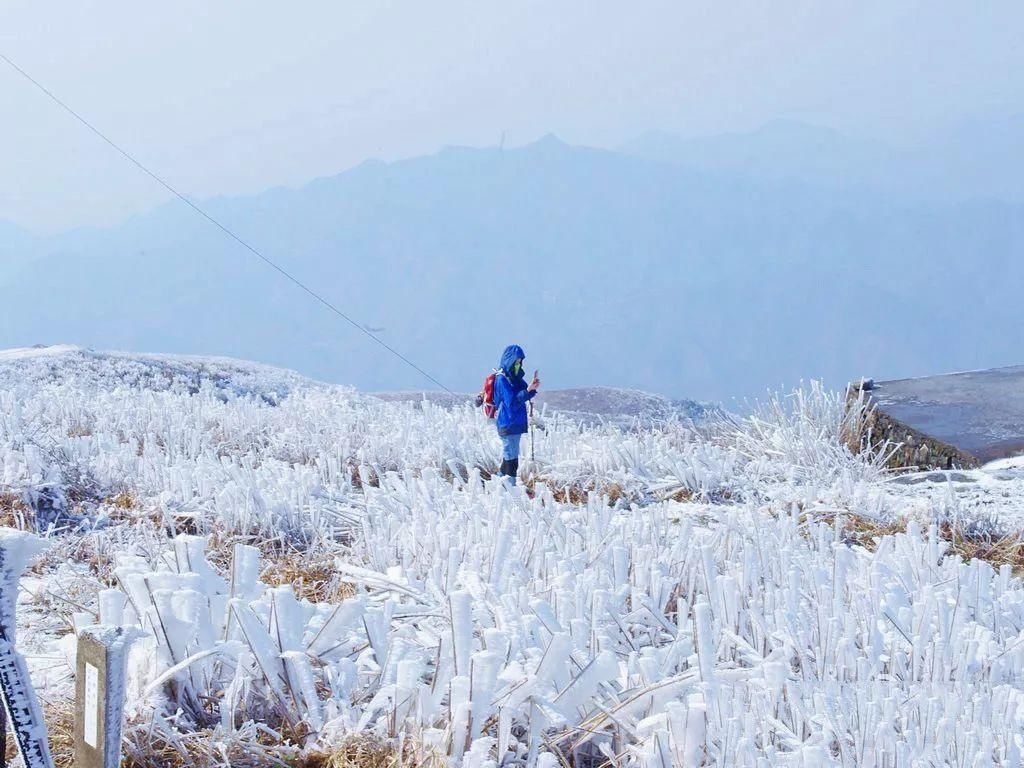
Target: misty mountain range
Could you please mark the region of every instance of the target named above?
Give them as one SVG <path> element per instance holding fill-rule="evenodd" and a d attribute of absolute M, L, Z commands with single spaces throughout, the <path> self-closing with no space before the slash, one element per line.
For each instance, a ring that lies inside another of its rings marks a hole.
<path fill-rule="evenodd" d="M 570 146 L 551 136 L 517 150 L 450 148 L 429 156 L 391 163 L 372 161 L 297 189 L 273 189 L 254 196 L 201 201 L 209 212 L 454 390 L 474 391 L 507 343 L 521 343 L 548 386 L 602 385 L 643 389 L 678 397 L 726 401 L 816 377 L 838 386 L 859 375 L 893 378 L 1022 362 L 1019 296 L 1024 280 L 1024 162 L 1008 148 L 1015 131 L 1001 123 L 971 155 L 955 135 L 928 150 L 899 151 L 798 124 L 780 123 L 751 134 L 688 141 L 653 133 L 615 151 Z M 110 230 L 82 229 L 42 239 L 0 223 L 0 347 L 66 342 L 104 349 L 228 355 L 294 368 L 308 375 L 372 390 L 432 388 L 429 383 L 238 246 L 178 201 Z"/>
<path fill-rule="evenodd" d="M 622 151 L 649 159 L 674 163 L 684 167 L 750 179 L 785 184 L 797 183 L 834 191 L 844 190 L 848 193 L 886 196 L 897 200 L 927 202 L 958 202 L 978 197 L 1024 203 L 1024 168 L 1019 149 L 1024 132 L 1024 114 L 1015 117 L 969 122 L 946 131 L 921 146 L 910 149 L 891 147 L 880 142 L 853 139 L 831 129 L 787 121 L 775 121 L 749 134 L 728 134 L 686 140 L 665 132 L 651 132 L 623 146 Z"/>

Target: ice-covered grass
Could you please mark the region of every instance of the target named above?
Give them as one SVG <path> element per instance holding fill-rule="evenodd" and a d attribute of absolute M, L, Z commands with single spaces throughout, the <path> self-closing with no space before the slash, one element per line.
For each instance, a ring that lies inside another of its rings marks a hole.
<path fill-rule="evenodd" d="M 492 426 L 470 408 L 388 402 L 238 362 L 111 356 L 68 350 L 38 358 L 23 352 L 0 364 L 0 456 L 8 522 L 35 525 L 56 540 L 27 583 L 20 614 L 29 620 L 27 648 L 52 655 L 57 632 L 39 619 L 41 603 L 78 626 L 94 622 L 138 627 L 147 635 L 132 651 L 126 748 L 133 765 L 302 763 L 368 738 L 412 765 L 814 766 L 1011 765 L 1019 761 L 1024 714 L 1024 584 L 1006 567 L 953 555 L 945 532 L 950 520 L 1007 528 L 999 518 L 1024 500 L 1024 476 L 1012 465 L 963 475 L 971 500 L 955 491 L 950 475 L 898 482 L 884 470 L 884 456 L 849 451 L 850 418 L 843 395 L 813 386 L 764 404 L 749 417 L 697 433 L 676 422 L 637 430 L 584 425 L 558 416 L 545 419 L 528 488 L 509 490 L 491 478 L 498 449 Z M 911 520 L 868 542 L 851 537 L 848 520 Z M 296 580 L 305 557 L 315 586 Z M 51 673 L 47 688 L 68 685 Z"/>

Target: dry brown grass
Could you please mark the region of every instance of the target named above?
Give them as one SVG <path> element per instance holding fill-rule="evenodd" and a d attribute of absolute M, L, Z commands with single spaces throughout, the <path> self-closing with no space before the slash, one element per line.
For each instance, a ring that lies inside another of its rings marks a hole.
<path fill-rule="evenodd" d="M 44 718 L 47 726 L 49 743 L 55 768 L 74 768 L 74 731 L 75 721 L 73 700 L 66 699 L 42 703 Z M 11 764 L 19 754 L 13 733 L 8 732 L 6 742 L 5 765 Z"/>
<path fill-rule="evenodd" d="M 43 704 L 44 718 L 47 726 L 50 746 L 55 768 L 75 768 L 75 709 L 73 699 L 68 698 Z"/>
<path fill-rule="evenodd" d="M 939 536 L 950 544 L 949 552 L 959 555 L 965 560 L 977 559 L 985 560 L 997 568 L 1005 564 L 1010 565 L 1015 575 L 1024 575 L 1024 543 L 1019 534 L 1010 534 L 1000 537 L 982 534 L 978 535 L 955 528 L 948 523 L 943 523 L 938 526 Z"/>
<path fill-rule="evenodd" d="M 21 495 L 10 491 L 0 492 L 0 526 L 25 530 L 33 516 Z"/>
<path fill-rule="evenodd" d="M 257 742 L 245 737 L 235 740 L 226 740 L 223 733 L 212 731 L 201 731 L 190 734 L 170 744 L 156 732 L 150 734 L 143 729 L 134 732 L 127 742 L 123 768 L 208 768 L 228 764 L 234 768 L 254 768 L 265 766 L 276 766 L 302 768 L 395 768 L 400 764 L 406 768 L 436 768 L 430 761 L 423 762 L 407 752 L 405 759 L 400 763 L 396 749 L 385 742 L 368 735 L 353 735 L 348 737 L 336 748 L 326 751 L 313 751 L 302 754 L 292 745 L 276 745 L 261 737 Z M 65 764 L 58 764 L 57 768 L 65 768 Z"/>
<path fill-rule="evenodd" d="M 538 484 L 542 483 L 546 484 L 555 501 L 562 504 L 579 505 L 585 505 L 590 494 L 594 493 L 607 497 L 610 503 L 614 504 L 627 495 L 624 488 L 618 483 L 608 483 L 599 486 L 593 483 L 576 483 L 558 486 L 551 484 L 551 478 L 537 475 L 531 475 L 521 482 L 531 496 L 536 493 Z"/>
<path fill-rule="evenodd" d="M 217 529 L 209 533 L 207 553 L 207 559 L 219 573 L 228 577 L 230 573 L 235 545 L 239 543 L 259 548 L 262 566 L 260 580 L 271 587 L 291 585 L 299 599 L 306 599 L 312 602 L 337 603 L 354 595 L 356 590 L 351 584 L 341 581 L 335 567 L 335 561 L 338 551 L 333 549 L 305 551 L 284 546 L 280 540 L 269 540 L 258 536 L 234 534 Z"/>
<path fill-rule="evenodd" d="M 340 580 L 334 564 L 334 555 L 329 553 L 319 553 L 291 552 L 266 554 L 264 560 L 265 565 L 260 577 L 263 582 L 271 586 L 291 585 L 297 597 L 318 603 L 338 603 L 356 594 L 354 586 Z"/>
<path fill-rule="evenodd" d="M 668 500 L 683 503 L 693 502 L 696 497 L 695 491 L 685 488 L 684 488 L 677 491 L 666 498 Z"/>
<path fill-rule="evenodd" d="M 4 754 L 3 759 L 3 765 L 9 765 L 14 760 L 18 753 L 17 748 L 13 734 L 7 733 L 6 737 Z"/>
<path fill-rule="evenodd" d="M 110 521 L 116 523 L 131 522 L 143 519 L 148 519 L 156 525 L 161 525 L 163 521 L 159 511 L 155 509 L 144 510 L 141 499 L 132 490 L 124 490 L 101 500 L 100 505 Z"/>
<path fill-rule="evenodd" d="M 846 543 L 862 546 L 871 551 L 876 550 L 879 540 L 883 537 L 906 532 L 907 520 L 879 520 L 850 513 L 844 513 L 840 515 L 832 514 L 814 518 L 819 522 L 824 522 L 834 526 L 838 515 L 841 523 L 841 532 Z"/>
<path fill-rule="evenodd" d="M 226 735 L 222 731 L 204 730 L 174 736 L 170 741 L 160 730 L 143 727 L 130 730 L 124 744 L 122 768 L 222 768 L 226 765 L 236 768 L 266 768 L 273 766 L 285 767 L 297 765 L 298 749 L 288 744 L 270 744 L 264 733 L 254 739 L 251 733 Z"/>
<path fill-rule="evenodd" d="M 216 529 L 209 533 L 207 549 L 207 560 L 221 575 L 230 574 L 233 557 L 233 548 L 238 539 L 227 534 L 223 530 Z"/>
<path fill-rule="evenodd" d="M 301 759 L 298 763 L 298 768 L 393 768 L 399 765 L 398 753 L 393 747 L 370 736 L 350 736 L 344 740 L 338 748 L 329 752 L 315 752 Z M 404 760 L 402 765 L 414 768 L 417 763 Z"/>
<path fill-rule="evenodd" d="M 976 559 L 986 561 L 996 569 L 1005 564 L 1010 565 L 1015 576 L 1024 576 L 1024 539 L 1018 534 L 1012 534 L 1001 537 L 985 533 L 980 533 L 954 526 L 947 521 L 937 524 L 938 536 L 949 545 L 946 551 L 946 555 L 958 555 L 965 561 Z M 906 532 L 908 520 L 882 521 L 850 513 L 843 513 L 841 517 L 842 530 L 846 543 L 857 544 L 873 552 L 882 537 Z M 817 520 L 834 524 L 836 515 L 828 515 Z"/>
<path fill-rule="evenodd" d="M 375 488 L 380 487 L 380 475 L 375 467 L 369 467 L 365 481 L 360 471 L 360 465 L 353 459 L 349 459 L 346 463 L 350 476 L 353 488 L 357 490 L 362 490 L 365 485 Z M 398 469 L 396 466 L 391 469 Z"/>
<path fill-rule="evenodd" d="M 134 492 L 130 491 L 122 491 L 105 500 L 105 504 L 120 510 L 138 510 L 141 506 L 138 498 Z"/>

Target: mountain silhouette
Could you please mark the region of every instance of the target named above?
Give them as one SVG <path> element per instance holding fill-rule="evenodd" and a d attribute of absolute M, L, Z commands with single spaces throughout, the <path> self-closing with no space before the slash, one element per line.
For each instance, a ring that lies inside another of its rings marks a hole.
<path fill-rule="evenodd" d="M 889 378 L 1018 362 L 1021 324 L 1016 308 L 1023 277 L 1024 205 L 992 200 L 939 201 L 877 194 L 867 185 L 802 173 L 739 173 L 723 161 L 695 167 L 627 152 L 576 147 L 548 137 L 518 149 L 451 147 L 429 156 L 391 163 L 372 161 L 297 189 L 276 188 L 254 196 L 202 201 L 212 215 L 344 311 L 364 331 L 367 327 L 454 390 L 474 392 L 506 343 L 521 343 L 548 386 L 618 386 L 725 403 L 814 377 L 838 386 L 861 374 Z M 377 391 L 433 386 L 350 324 L 329 312 L 178 201 L 109 230 L 87 229 L 14 243 L 15 235 L 0 231 L 0 254 L 17 250 L 33 257 L 0 274 L 6 304 L 0 320 L 0 346 L 67 343 L 106 349 L 228 355 L 291 367 L 309 375 Z M 827 175 L 837 136 L 819 135 L 817 169 Z M 771 138 L 767 137 L 797 156 L 801 139 Z M 865 143 L 862 162 L 880 149 Z"/>

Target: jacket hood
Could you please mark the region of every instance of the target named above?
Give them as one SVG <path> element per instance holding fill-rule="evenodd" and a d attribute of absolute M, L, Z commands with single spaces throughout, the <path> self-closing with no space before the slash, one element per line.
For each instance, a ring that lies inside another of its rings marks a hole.
<path fill-rule="evenodd" d="M 525 351 L 518 345 L 513 344 L 506 347 L 501 357 L 500 364 L 500 368 L 507 376 L 511 376 L 511 369 L 516 360 L 525 358 Z"/>

